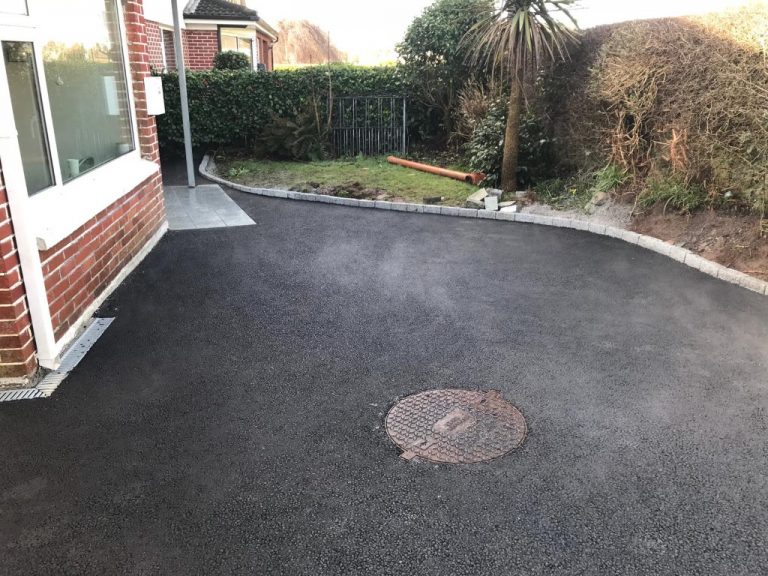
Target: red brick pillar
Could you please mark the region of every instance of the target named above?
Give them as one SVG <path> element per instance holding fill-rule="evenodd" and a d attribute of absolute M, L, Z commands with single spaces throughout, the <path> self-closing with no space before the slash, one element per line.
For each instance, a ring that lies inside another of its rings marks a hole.
<path fill-rule="evenodd" d="M 144 85 L 144 78 L 151 75 L 151 68 L 146 27 L 143 11 L 143 0 L 127 0 L 124 5 L 124 15 L 128 47 L 128 54 L 133 80 L 133 88 L 135 104 L 135 111 L 140 140 L 140 149 L 142 155 L 145 159 L 159 163 L 159 148 L 156 129 L 155 118 L 146 114 L 146 101 Z"/>
<path fill-rule="evenodd" d="M 34 340 L 18 254 L 13 226 L 11 221 L 7 196 L 0 165 L 0 378 L 17 378 L 31 375 L 37 368 Z"/>

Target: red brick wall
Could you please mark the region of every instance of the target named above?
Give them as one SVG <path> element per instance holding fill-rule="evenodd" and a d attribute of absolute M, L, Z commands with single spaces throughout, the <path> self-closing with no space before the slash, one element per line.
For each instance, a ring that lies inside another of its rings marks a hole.
<path fill-rule="evenodd" d="M 157 23 L 149 21 L 146 22 L 147 50 L 149 57 L 149 62 L 151 67 L 157 70 L 162 70 L 165 68 L 165 64 L 163 60 L 163 41 L 161 29 Z"/>
<path fill-rule="evenodd" d="M 174 37 L 172 32 L 168 30 L 162 30 L 162 37 L 165 49 L 167 69 L 172 71 L 177 69 L 176 63 L 175 52 Z"/>
<path fill-rule="evenodd" d="M 34 372 L 37 367 L 31 322 L 25 292 L 12 222 L 11 222 L 7 197 L 2 176 L 2 169 L 0 165 L 0 377 L 22 377 Z"/>
<path fill-rule="evenodd" d="M 185 63 L 186 68 L 193 70 L 209 70 L 213 68 L 213 61 L 215 56 L 219 51 L 218 31 L 186 30 L 184 33 L 184 41 Z"/>
<path fill-rule="evenodd" d="M 160 227 L 165 218 L 160 174 L 154 176 L 89 221 L 52 249 L 40 253 L 54 331 L 57 341 L 78 320 L 88 306 L 98 297 L 121 270 Z"/>
<path fill-rule="evenodd" d="M 271 41 L 268 37 L 257 33 L 257 40 L 259 44 L 259 62 L 265 65 L 269 71 L 273 71 L 273 63 Z"/>
<path fill-rule="evenodd" d="M 104 290 L 112 280 L 158 229 L 165 219 L 161 177 L 159 172 L 90 220 L 57 245 L 40 253 L 55 336 L 58 340 L 78 320 L 85 310 Z M 142 157 L 159 164 L 159 150 L 154 116 L 147 116 L 143 78 L 151 73 L 150 37 L 155 33 L 148 31 L 144 20 L 141 0 L 127 0 L 124 5 L 129 60 L 132 73 L 136 120 L 139 132 L 139 144 Z"/>

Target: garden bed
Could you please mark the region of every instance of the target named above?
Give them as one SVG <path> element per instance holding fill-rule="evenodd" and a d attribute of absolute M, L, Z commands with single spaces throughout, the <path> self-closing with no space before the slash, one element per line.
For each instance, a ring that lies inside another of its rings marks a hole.
<path fill-rule="evenodd" d="M 217 172 L 223 177 L 233 182 L 253 187 L 272 188 L 360 199 L 386 200 L 396 202 L 423 203 L 426 198 L 442 197 L 442 206 L 462 206 L 466 200 L 477 188 L 465 183 L 389 164 L 384 157 L 364 158 L 308 162 L 280 161 L 239 158 L 220 154 L 216 156 Z"/>

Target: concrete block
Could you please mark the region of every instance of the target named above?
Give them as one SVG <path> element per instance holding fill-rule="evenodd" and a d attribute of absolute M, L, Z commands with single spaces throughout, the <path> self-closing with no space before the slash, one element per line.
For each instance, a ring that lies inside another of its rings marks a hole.
<path fill-rule="evenodd" d="M 518 213 L 516 219 L 514 219 L 518 222 L 529 223 L 534 223 L 536 220 L 536 216 L 532 214 L 522 213 Z"/>
<path fill-rule="evenodd" d="M 605 235 L 607 225 L 591 222 L 589 222 L 588 227 L 588 231 L 600 235 Z"/>
<path fill-rule="evenodd" d="M 606 236 L 614 238 L 621 238 L 621 232 L 624 231 L 620 228 L 618 228 L 610 226 L 606 226 L 605 233 Z"/>
<path fill-rule="evenodd" d="M 484 201 L 484 205 L 483 208 L 487 211 L 498 211 L 499 207 L 498 202 L 498 198 L 494 196 L 487 196 Z"/>
<path fill-rule="evenodd" d="M 287 199 L 288 197 L 288 191 L 282 190 L 273 190 L 274 194 L 274 197 L 279 198 Z"/>
<path fill-rule="evenodd" d="M 681 247 L 675 246 L 671 246 L 668 255 L 671 258 L 679 262 L 685 262 L 685 260 L 690 251 L 687 250 Z"/>
<path fill-rule="evenodd" d="M 646 235 L 640 235 L 638 241 L 638 245 L 644 248 L 664 255 L 668 255 L 672 246 L 665 241 Z"/>
<path fill-rule="evenodd" d="M 443 207 L 435 205 L 424 205 L 423 213 L 428 214 L 441 214 L 441 211 Z"/>
<path fill-rule="evenodd" d="M 442 206 L 440 210 L 440 215 L 456 216 L 459 214 L 458 210 L 460 209 L 456 207 L 450 207 Z"/>
<path fill-rule="evenodd" d="M 553 217 L 551 219 L 551 223 L 550 225 L 557 227 L 565 228 L 569 227 L 569 221 L 567 218 Z"/>
<path fill-rule="evenodd" d="M 736 270 L 724 267 L 718 271 L 718 278 L 724 281 L 737 285 L 741 285 L 742 277 L 746 275 Z"/>
<path fill-rule="evenodd" d="M 472 218 L 477 218 L 478 209 L 466 208 L 459 208 L 457 215 L 461 217 Z"/>
<path fill-rule="evenodd" d="M 495 220 L 497 216 L 498 213 L 493 211 L 481 210 L 483 211 L 478 211 L 477 217 L 483 219 L 488 219 Z"/>
<path fill-rule="evenodd" d="M 407 211 L 407 203 L 393 202 L 391 204 L 391 210 L 395 211 L 399 211 L 403 212 Z"/>
<path fill-rule="evenodd" d="M 483 208 L 483 202 L 485 198 L 490 194 L 484 189 L 480 189 L 468 197 L 465 202 L 464 206 L 467 208 L 474 208 L 476 209 Z"/>
<path fill-rule="evenodd" d="M 406 211 L 409 212 L 418 213 L 422 213 L 424 210 L 424 205 L 421 204 L 409 203 L 405 205 L 406 207 Z"/>
<path fill-rule="evenodd" d="M 585 231 L 589 231 L 589 223 L 588 221 L 575 218 L 571 220 L 571 228 L 577 230 Z"/>
<path fill-rule="evenodd" d="M 358 200 L 357 202 L 357 206 L 363 208 L 375 208 L 375 201 L 369 200 Z"/>
<path fill-rule="evenodd" d="M 765 294 L 766 282 L 754 277 L 750 276 L 746 274 L 742 274 L 742 276 L 739 282 L 739 286 L 758 293 Z"/>
<path fill-rule="evenodd" d="M 496 220 L 501 221 L 512 221 L 512 222 L 516 221 L 522 215 L 512 212 L 507 212 L 501 211 L 496 214 Z"/>
<path fill-rule="evenodd" d="M 386 201 L 382 201 L 378 200 L 376 201 L 375 202 L 375 208 L 385 210 L 391 210 L 391 207 L 392 203 Z"/>
<path fill-rule="evenodd" d="M 634 232 L 627 230 L 621 230 L 620 234 L 618 237 L 622 240 L 631 244 L 638 244 L 640 235 Z"/>

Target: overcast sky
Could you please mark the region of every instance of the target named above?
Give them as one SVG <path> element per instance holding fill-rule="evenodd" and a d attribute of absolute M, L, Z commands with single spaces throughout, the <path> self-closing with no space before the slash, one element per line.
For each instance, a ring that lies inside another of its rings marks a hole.
<path fill-rule="evenodd" d="M 402 37 L 408 25 L 433 0 L 388 0 L 384 2 L 369 0 L 249 0 L 249 4 L 258 10 L 263 18 L 273 24 L 282 19 L 304 19 L 312 21 L 331 33 L 332 42 L 362 63 L 374 63 L 378 61 L 394 58 L 394 46 Z M 709 12 L 744 3 L 744 0 L 582 0 L 580 8 L 574 12 L 582 28 L 618 21 Z"/>

